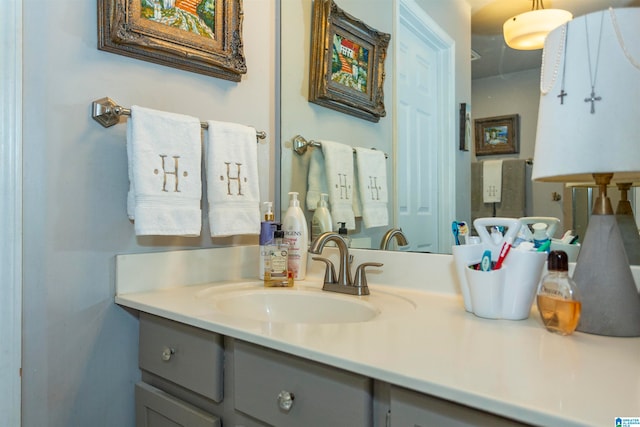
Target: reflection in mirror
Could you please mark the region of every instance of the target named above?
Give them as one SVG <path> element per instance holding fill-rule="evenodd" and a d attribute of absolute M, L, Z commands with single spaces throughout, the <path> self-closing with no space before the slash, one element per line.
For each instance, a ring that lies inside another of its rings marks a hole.
<path fill-rule="evenodd" d="M 388 153 L 387 176 L 389 223 L 383 227 L 364 228 L 362 220 L 357 219 L 355 229 L 349 231 L 353 247 L 379 248 L 385 233 L 391 228 L 402 226 L 410 243 L 422 241 L 401 223 L 404 212 L 413 207 L 416 215 L 422 215 L 416 223 L 417 232 L 428 230 L 427 236 L 429 243 L 414 247 L 408 246 L 400 248 L 425 252 L 450 252 L 452 243 L 450 225 L 457 212 L 462 212 L 459 219 L 468 219 L 469 213 L 469 152 L 457 152 L 457 102 L 469 102 L 470 65 L 467 56 L 452 49 L 450 58 L 444 61 L 451 67 L 439 72 L 450 81 L 445 85 L 431 70 L 433 63 L 411 68 L 399 68 L 395 55 L 400 38 L 393 33 L 385 64 L 385 79 L 383 89 L 387 114 L 377 123 L 371 123 L 308 102 L 311 20 L 313 3 L 307 0 L 289 0 L 281 5 L 281 21 L 287 25 L 281 25 L 281 132 L 282 136 L 281 159 L 281 212 L 287 209 L 287 192 L 296 191 L 304 202 L 307 189 L 307 178 L 311 151 L 320 149 L 316 146 L 301 155 L 293 151 L 296 135 L 301 135 L 307 140 L 340 142 L 355 147 L 371 148 Z M 424 9 L 415 6 L 416 2 L 404 0 L 388 3 L 388 11 L 379 5 L 373 9 L 368 2 L 360 0 L 337 0 L 339 7 L 377 30 L 390 33 L 398 26 L 392 20 L 400 14 L 393 7 L 405 8 L 409 12 L 403 24 L 409 26 L 423 17 L 435 24 L 429 30 L 444 42 L 436 49 L 444 51 L 448 45 L 467 46 L 469 37 L 468 14 L 461 12 L 466 0 L 455 0 L 451 2 L 430 1 L 422 2 Z M 405 122 L 409 117 L 399 104 L 395 105 L 399 80 L 408 78 L 421 79 L 434 78 L 434 85 L 442 95 L 440 99 L 428 94 L 417 97 L 415 113 L 424 115 L 423 127 L 409 131 Z M 423 152 L 431 163 L 415 164 L 413 175 L 406 175 L 408 165 L 402 163 L 415 159 Z M 418 183 L 431 185 L 433 198 L 428 198 L 414 188 Z M 415 151 L 411 151 L 399 142 L 403 138 L 414 141 Z M 423 109 L 429 99 L 439 99 L 429 111 Z M 426 219 L 429 215 L 434 226 L 428 229 Z M 305 203 L 305 213 L 310 221 L 312 215 Z M 398 248 L 394 241 L 390 248 Z"/>

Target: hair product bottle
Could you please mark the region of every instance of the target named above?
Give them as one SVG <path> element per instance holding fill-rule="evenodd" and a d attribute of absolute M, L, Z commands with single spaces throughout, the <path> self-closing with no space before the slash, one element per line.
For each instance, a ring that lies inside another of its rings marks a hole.
<path fill-rule="evenodd" d="M 266 245 L 273 240 L 275 227 L 273 210 L 272 209 L 272 202 L 264 202 L 265 210 L 263 220 L 261 223 L 261 227 L 259 241 L 259 278 L 264 280 L 265 269 L 269 260 L 266 250 Z"/>

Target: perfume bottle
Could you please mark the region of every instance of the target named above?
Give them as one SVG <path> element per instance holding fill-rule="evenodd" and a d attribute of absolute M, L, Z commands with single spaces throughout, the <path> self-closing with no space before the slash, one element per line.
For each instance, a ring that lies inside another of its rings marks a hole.
<path fill-rule="evenodd" d="M 548 272 L 541 281 L 537 293 L 537 306 L 543 323 L 548 331 L 563 335 L 568 335 L 574 332 L 579 322 L 581 310 L 581 305 L 577 288 L 575 282 L 568 276 L 568 257 L 565 251 L 558 250 L 549 252 L 548 259 Z"/>

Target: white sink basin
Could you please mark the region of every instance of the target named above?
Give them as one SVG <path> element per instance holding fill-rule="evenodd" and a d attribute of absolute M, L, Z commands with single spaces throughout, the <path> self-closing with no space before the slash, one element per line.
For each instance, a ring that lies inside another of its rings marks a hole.
<path fill-rule="evenodd" d="M 293 288 L 266 288 L 252 283 L 209 288 L 199 296 L 211 299 L 213 312 L 262 322 L 277 323 L 345 323 L 364 322 L 396 316 L 416 308 L 411 301 L 385 292 L 372 290 L 369 296 L 356 296 L 324 291 L 318 288 L 297 285 Z"/>

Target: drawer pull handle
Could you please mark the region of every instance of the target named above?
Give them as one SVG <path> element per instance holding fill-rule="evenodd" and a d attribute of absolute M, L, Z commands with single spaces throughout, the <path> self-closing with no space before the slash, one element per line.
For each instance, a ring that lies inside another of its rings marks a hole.
<path fill-rule="evenodd" d="M 278 395 L 277 400 L 279 408 L 287 412 L 289 412 L 293 405 L 294 397 L 295 399 L 294 394 L 283 390 Z"/>
<path fill-rule="evenodd" d="M 164 347 L 162 351 L 161 357 L 162 361 L 167 362 L 171 360 L 173 354 L 175 354 L 175 349 L 173 348 L 168 347 Z"/>

